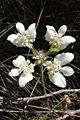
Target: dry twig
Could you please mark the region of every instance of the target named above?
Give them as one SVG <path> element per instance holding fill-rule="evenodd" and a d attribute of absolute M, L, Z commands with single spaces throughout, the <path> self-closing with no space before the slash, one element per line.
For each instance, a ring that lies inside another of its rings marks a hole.
<path fill-rule="evenodd" d="M 80 109 L 78 110 L 68 110 L 64 112 L 62 112 L 66 114 L 62 117 L 57 118 L 57 120 L 64 120 L 69 117 L 76 117 L 80 118 L 80 116 L 76 115 L 74 115 L 80 113 Z"/>
<path fill-rule="evenodd" d="M 54 95 L 65 93 L 72 92 L 80 92 L 80 89 L 64 89 L 62 90 L 61 90 L 54 92 L 44 95 L 35 97 L 31 97 L 30 100 L 30 101 L 42 99 L 50 97 Z M 18 98 L 17 101 L 19 101 L 22 102 L 20 101 L 24 102 L 28 100 L 30 98 L 28 97 L 24 98 Z"/>

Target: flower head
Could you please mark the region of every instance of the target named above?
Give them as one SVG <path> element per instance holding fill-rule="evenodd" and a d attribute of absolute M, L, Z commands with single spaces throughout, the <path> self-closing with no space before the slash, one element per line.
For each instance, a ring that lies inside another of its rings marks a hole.
<path fill-rule="evenodd" d="M 66 87 L 66 81 L 64 76 L 62 75 L 68 76 L 72 76 L 70 75 L 74 74 L 74 70 L 69 66 L 63 66 L 71 62 L 74 58 L 74 54 L 68 52 L 66 53 L 58 54 L 54 59 L 53 64 L 51 61 L 47 61 L 46 65 L 45 65 L 47 68 L 50 81 L 54 83 L 56 85 L 63 88 Z"/>
<path fill-rule="evenodd" d="M 18 22 L 16 25 L 16 28 L 19 33 L 15 34 L 12 34 L 8 36 L 7 40 L 11 42 L 18 47 L 27 47 L 25 46 L 29 47 L 29 45 L 35 41 L 36 36 L 36 32 L 35 23 L 31 24 L 26 31 L 25 28 L 23 24 Z"/>
<path fill-rule="evenodd" d="M 19 80 L 19 85 L 20 87 L 24 87 L 26 84 L 27 83 L 33 79 L 33 75 L 32 74 L 34 71 L 34 66 L 36 66 L 29 61 L 31 60 L 25 60 L 24 56 L 20 55 L 16 58 L 16 59 L 12 61 L 12 62 L 15 67 L 15 68 L 12 69 L 9 73 L 10 76 L 19 76 L 17 75 L 21 74 Z"/>
<path fill-rule="evenodd" d="M 32 57 L 34 58 L 32 59 L 36 59 L 36 61 L 37 59 L 36 64 L 40 64 L 46 60 L 48 56 L 46 55 L 47 54 L 42 51 L 44 50 L 39 50 L 41 51 L 36 51 L 36 55 Z"/>
<path fill-rule="evenodd" d="M 69 95 L 64 95 L 64 98 L 66 98 L 63 102 L 62 104 L 64 108 L 65 106 L 67 108 L 69 104 L 73 103 L 68 96 Z"/>
<path fill-rule="evenodd" d="M 59 28 L 58 33 L 56 31 L 54 27 L 52 26 L 46 25 L 47 31 L 45 37 L 46 39 L 52 46 L 61 50 L 66 48 L 70 43 L 74 43 L 76 40 L 74 37 L 70 36 L 62 36 L 66 33 L 67 29 L 67 26 L 65 25 L 63 25 Z"/>

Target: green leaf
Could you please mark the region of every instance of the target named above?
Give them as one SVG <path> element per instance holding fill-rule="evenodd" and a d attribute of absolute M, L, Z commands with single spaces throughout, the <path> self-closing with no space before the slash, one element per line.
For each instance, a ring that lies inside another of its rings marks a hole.
<path fill-rule="evenodd" d="M 52 48 L 52 47 L 48 50 L 47 54 L 54 54 L 60 51 L 59 50 L 58 48 Z"/>

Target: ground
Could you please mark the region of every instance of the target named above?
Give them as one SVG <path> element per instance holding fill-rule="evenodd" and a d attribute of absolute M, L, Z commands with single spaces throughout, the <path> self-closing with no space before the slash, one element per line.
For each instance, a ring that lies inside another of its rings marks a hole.
<path fill-rule="evenodd" d="M 27 48 L 19 48 L 15 46 L 7 40 L 7 38 L 10 34 L 15 33 L 17 32 L 15 26 L 17 22 L 22 22 L 25 26 L 26 30 L 30 24 L 35 22 L 35 23 L 39 22 L 37 30 L 37 37 L 35 42 L 34 43 L 35 48 L 38 50 L 44 49 L 44 51 L 47 51 L 50 47 L 47 41 L 43 40 L 46 32 L 46 25 L 51 25 L 55 27 L 57 31 L 61 25 L 67 25 L 68 29 L 66 35 L 70 35 L 76 38 L 76 42 L 74 44 L 70 44 L 65 50 L 60 51 L 60 53 L 62 52 L 66 52 L 66 51 L 74 53 L 75 57 L 73 61 L 71 62 L 70 66 L 72 66 L 75 71 L 75 73 L 73 76 L 65 78 L 67 79 L 67 87 L 64 89 L 79 89 L 80 87 L 80 35 L 80 0 L 0 0 L 0 97 L 1 95 L 0 102 L 0 116 L 1 120 L 31 120 L 41 120 L 48 111 L 52 108 L 57 105 L 55 108 L 54 112 L 50 114 L 44 119 L 49 120 L 55 119 L 53 120 L 55 120 L 64 114 L 58 111 L 58 112 L 55 111 L 56 109 L 61 111 L 68 110 L 79 110 L 80 106 L 80 94 L 78 93 L 74 93 L 74 94 L 70 96 L 72 103 L 66 108 L 62 105 L 63 101 L 59 106 L 58 104 L 62 99 L 64 95 L 65 94 L 70 95 L 71 93 L 70 92 L 59 94 L 54 95 L 56 96 L 47 97 L 49 98 L 41 99 L 37 100 L 35 99 L 29 102 L 28 107 L 27 104 L 23 99 L 21 102 L 17 100 L 20 98 L 29 97 L 36 83 L 37 79 L 40 75 L 40 70 L 38 70 L 36 66 L 35 70 L 36 72 L 33 76 L 37 75 L 37 77 L 32 81 L 27 84 L 24 88 L 20 88 L 18 84 L 18 77 L 14 78 L 11 78 L 8 74 L 9 70 L 13 67 L 12 62 L 13 59 L 20 55 L 28 56 L 31 59 L 28 55 L 28 51 L 30 55 L 31 54 L 33 53 Z M 47 75 L 44 76 L 46 76 L 45 83 L 47 94 L 57 91 L 62 90 L 64 90 L 58 87 L 57 87 L 50 82 Z M 33 93 L 32 97 L 40 96 L 44 95 L 43 88 L 41 81 L 40 80 L 36 88 Z M 68 120 L 79 120 L 80 118 L 80 114 L 78 114 L 78 116 L 68 118 Z M 41 17 L 40 16 L 41 10 L 43 10 Z M 24 109 L 25 107 L 26 106 L 26 109 Z"/>

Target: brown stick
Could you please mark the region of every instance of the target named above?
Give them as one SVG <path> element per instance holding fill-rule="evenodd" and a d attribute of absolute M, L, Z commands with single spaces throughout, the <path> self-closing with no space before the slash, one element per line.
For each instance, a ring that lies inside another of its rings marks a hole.
<path fill-rule="evenodd" d="M 74 115 L 80 113 L 80 109 L 78 110 L 69 110 L 65 111 L 57 110 L 53 109 L 55 110 L 51 112 L 61 113 L 65 113 L 66 114 L 62 117 L 57 118 L 56 120 L 63 120 L 61 119 L 65 120 L 63 119 L 70 117 L 68 116 L 75 117 L 79 117 L 80 119 L 80 116 L 76 115 Z M 15 113 L 23 113 L 23 110 L 24 109 L 20 110 L 4 110 L 0 109 L 0 112 Z M 43 109 L 48 111 L 30 111 L 30 112 L 26 110 L 24 110 L 25 113 L 40 113 L 38 114 L 42 113 L 46 114 L 46 113 L 50 111 L 46 109 L 48 109 L 49 108 L 45 109 L 45 108 Z"/>
<path fill-rule="evenodd" d="M 41 17 L 41 16 L 43 12 L 44 7 L 43 9 L 42 7 L 40 14 L 37 22 L 36 29 L 37 30 Z"/>
<path fill-rule="evenodd" d="M 72 92 L 80 92 L 80 89 L 64 89 L 62 90 L 61 90 L 54 92 L 44 95 L 35 97 L 31 97 L 30 100 L 30 101 L 42 99 L 53 96 L 54 95 L 65 93 Z M 30 98 L 28 97 L 24 98 L 18 98 L 17 101 L 24 102 L 28 100 Z"/>
<path fill-rule="evenodd" d="M 80 113 L 80 109 L 78 110 L 68 110 L 62 113 L 67 113 L 62 117 L 60 117 L 55 120 L 64 120 L 69 117 L 79 117 L 80 119 L 80 116 L 76 115 L 74 115 Z"/>

